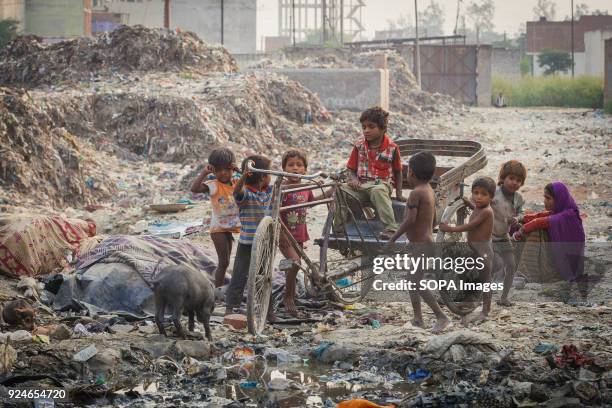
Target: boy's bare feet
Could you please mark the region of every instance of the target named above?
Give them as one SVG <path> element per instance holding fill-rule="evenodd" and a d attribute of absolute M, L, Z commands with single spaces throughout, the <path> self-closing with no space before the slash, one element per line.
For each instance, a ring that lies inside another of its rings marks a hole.
<path fill-rule="evenodd" d="M 425 328 L 425 326 L 423 320 L 419 319 L 415 319 L 411 320 L 412 327 L 413 326 L 421 328 Z"/>
<path fill-rule="evenodd" d="M 496 302 L 499 306 L 510 307 L 514 305 L 515 304 L 507 299 L 501 299 Z"/>
<path fill-rule="evenodd" d="M 476 324 L 481 323 L 487 320 L 488 320 L 488 315 L 484 314 L 481 310 L 480 312 L 473 312 L 465 316 L 461 319 L 462 324 L 467 326 L 469 324 Z"/>
<path fill-rule="evenodd" d="M 394 235 L 395 231 L 396 230 L 388 229 L 384 229 L 379 235 L 379 239 L 382 240 L 387 241 Z"/>
<path fill-rule="evenodd" d="M 287 313 L 293 317 L 298 317 L 299 312 L 298 311 L 295 304 L 293 297 L 284 296 L 283 298 L 283 302 Z"/>
<path fill-rule="evenodd" d="M 451 325 L 451 321 L 445 316 L 437 319 L 436 322 L 431 330 L 432 334 L 439 334 Z"/>

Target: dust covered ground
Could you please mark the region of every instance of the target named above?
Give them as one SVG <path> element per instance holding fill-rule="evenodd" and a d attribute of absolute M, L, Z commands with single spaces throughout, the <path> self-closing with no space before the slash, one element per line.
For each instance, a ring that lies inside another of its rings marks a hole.
<path fill-rule="evenodd" d="M 602 281 L 592 288 L 586 302 L 570 302 L 559 285 L 528 284 L 524 289 L 510 292 L 516 306 L 503 308 L 494 305 L 489 321 L 464 330 L 455 316 L 452 327 L 440 337 L 409 325 L 412 314 L 409 302 L 384 303 L 365 301 L 348 309 L 329 305 L 315 313 L 319 322 L 269 327 L 262 337 L 255 338 L 220 324 L 220 315 L 213 319 L 214 349 L 195 334 L 187 340 L 159 337 L 150 319 L 133 321 L 120 316 L 101 333 L 75 333 L 78 322 L 92 329 L 107 319 L 51 314 L 39 309 L 39 325 L 62 322 L 68 330 L 70 339 L 51 339 L 49 343 L 13 343 L 18 353 L 13 375 L 43 374 L 49 377 L 24 383 L 57 386 L 56 380 L 72 390 L 73 400 L 65 406 L 90 404 L 114 406 L 333 406 L 342 399 L 361 397 L 384 405 L 392 402 L 401 406 L 575 406 L 604 406 L 610 402 L 612 384 L 610 282 L 611 193 L 610 150 L 612 120 L 592 111 L 557 109 L 462 109 L 454 114 L 428 118 L 415 125 L 410 117 L 394 114 L 390 130 L 393 136 L 410 137 L 417 126 L 428 138 L 478 140 L 486 149 L 489 165 L 477 174 L 496 177 L 501 162 L 513 158 L 521 160 L 529 170 L 526 186 L 521 189 L 530 210 L 541 210 L 543 185 L 556 179 L 568 184 L 582 211 L 586 213 L 587 255 L 603 264 L 606 272 Z M 91 213 L 77 207 L 61 211 L 68 216 L 91 216 L 105 233 L 133 233 L 137 221 L 196 221 L 210 216 L 209 202 L 192 196 L 194 207 L 177 214 L 162 215 L 146 210 L 145 201 L 186 197 L 184 175 L 189 179 L 192 168 L 170 163 L 127 162 L 113 169 L 124 183 L 114 201 Z M 334 142 L 339 148 L 325 156 L 311 155 L 311 169 L 340 169 L 350 151 L 350 142 L 358 136 L 357 113 L 340 112 L 331 125 L 304 125 L 305 134 L 328 134 L 342 128 L 344 132 Z M 554 363 L 564 345 L 573 345 L 592 360 L 589 364 Z M 326 208 L 316 208 L 308 213 L 311 237 L 319 237 Z M 22 292 L 15 281 L 1 279 L 0 297 L 7 300 Z M 73 354 L 94 343 L 99 352 L 85 364 L 72 361 Z M 207 233 L 186 237 L 215 255 Z M 139 198 L 137 186 L 147 179 L 145 199 Z M 433 326 L 433 315 L 424 307 L 426 327 Z M 319 247 L 309 243 L 308 253 L 316 258 Z M 323 148 L 325 142 L 316 142 L 313 151 Z"/>
<path fill-rule="evenodd" d="M 159 336 L 152 318 L 123 313 L 89 315 L 51 310 L 50 292 L 39 281 L 0 278 L 0 302 L 28 297 L 36 310 L 37 330 L 20 331 L 2 324 L 0 338 L 0 395 L 6 406 L 32 406 L 8 397 L 9 387 L 66 389 L 70 399 L 54 402 L 56 406 L 332 407 L 342 400 L 357 398 L 404 407 L 529 407 L 606 406 L 612 403 L 610 277 L 611 208 L 612 204 L 610 158 L 612 119 L 595 110 L 466 108 L 449 97 L 420 91 L 407 65 L 397 53 L 390 53 L 391 113 L 388 133 L 395 138 L 470 140 L 484 145 L 488 166 L 466 180 L 482 175 L 496 178 L 500 164 L 509 159 L 520 159 L 528 168 L 527 184 L 521 189 L 529 210 L 542 210 L 543 186 L 556 179 L 567 184 L 586 217 L 588 271 L 601 278 L 585 295 L 567 284 L 530 284 L 511 292 L 512 307 L 493 307 L 489 321 L 465 329 L 453 315 L 453 326 L 440 336 L 411 326 L 412 312 L 408 301 L 378 302 L 367 299 L 348 308 L 327 300 L 301 303 L 312 319 L 270 326 L 257 338 L 223 324 L 221 304 L 212 319 L 213 344 L 202 339 L 200 323 L 186 339 Z M 271 61 L 258 64 L 262 72 L 238 72 L 234 59 L 221 47 L 208 45 L 192 34 L 127 26 L 94 39 L 78 39 L 47 46 L 34 37 L 20 37 L 0 54 L 0 209 L 5 221 L 22 212 L 94 220 L 99 235 L 152 234 L 203 223 L 204 232 L 185 236 L 213 260 L 217 257 L 206 229 L 212 212 L 207 196 L 189 194 L 189 187 L 215 146 L 229 146 L 240 160 L 252 152 L 265 153 L 278 169 L 283 150 L 299 146 L 309 153 L 311 172 L 343 169 L 353 143 L 361 135 L 357 112 L 328 112 L 314 93 L 299 84 L 265 69 L 275 67 Z M 347 60 L 325 57 L 290 62 L 297 67 L 367 67 L 375 53 L 360 53 Z M 308 212 L 310 236 L 319 238 L 327 208 L 317 207 Z M 184 212 L 157 214 L 149 206 L 179 201 L 190 203 Z M 305 251 L 317 260 L 318 247 L 311 242 Z M 426 328 L 433 326 L 433 316 L 424 307 Z"/>

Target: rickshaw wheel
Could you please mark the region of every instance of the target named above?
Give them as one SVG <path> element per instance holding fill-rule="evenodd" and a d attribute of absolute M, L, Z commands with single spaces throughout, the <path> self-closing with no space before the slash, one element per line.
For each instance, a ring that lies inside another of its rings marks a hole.
<path fill-rule="evenodd" d="M 471 301 L 466 301 L 465 297 L 466 293 L 457 289 L 442 289 L 438 291 L 444 303 L 452 313 L 462 316 L 466 315 L 473 311 L 481 301 L 481 296 Z M 441 244 L 442 253 L 438 255 L 443 257 L 457 255 L 453 253 L 459 249 L 467 247 L 467 242 L 466 233 L 449 233 L 438 230 L 436 237 L 436 242 Z M 456 201 L 446 208 L 440 220 L 441 223 L 446 223 L 458 225 L 464 224 L 471 210 L 461 199 Z M 466 275 L 459 275 L 453 271 L 447 271 L 441 270 L 436 272 L 436 276 L 438 280 L 445 280 L 454 279 L 458 288 L 460 279 L 465 278 Z"/>
<path fill-rule="evenodd" d="M 336 203 L 333 203 L 322 232 L 324 238 L 321 246 L 320 261 L 323 266 L 324 277 L 330 290 L 332 299 L 337 302 L 350 305 L 362 300 L 366 295 L 371 287 L 372 276 L 371 267 L 367 261 L 367 254 L 362 253 L 359 249 L 351 247 L 342 240 L 336 241 L 336 247 L 331 247 L 329 239 L 333 234 L 333 218 L 335 214 Z"/>
<path fill-rule="evenodd" d="M 272 287 L 272 273 L 278 238 L 278 226 L 270 216 L 266 216 L 261 221 L 256 231 L 253 242 L 247 287 L 247 324 L 249 333 L 254 334 L 260 334 L 265 327 Z"/>

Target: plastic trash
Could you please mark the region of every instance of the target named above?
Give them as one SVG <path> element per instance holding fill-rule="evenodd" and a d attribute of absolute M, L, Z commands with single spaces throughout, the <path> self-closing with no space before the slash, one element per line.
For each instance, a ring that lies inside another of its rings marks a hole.
<path fill-rule="evenodd" d="M 428 378 L 431 374 L 428 370 L 419 368 L 412 372 L 408 374 L 408 379 L 411 381 L 419 381 Z"/>
<path fill-rule="evenodd" d="M 264 351 L 264 358 L 268 358 L 272 356 L 276 357 L 277 363 L 290 363 L 301 362 L 302 358 L 297 355 L 289 353 L 285 350 L 277 348 L 269 348 Z"/>
<path fill-rule="evenodd" d="M 377 320 L 372 320 L 371 325 L 373 329 L 379 329 L 381 326 L 380 322 Z"/>
<path fill-rule="evenodd" d="M 28 332 L 24 330 L 17 330 L 19 331 L 12 332 L 0 333 L 0 343 L 6 343 L 8 338 L 10 337 L 10 342 L 13 343 L 27 341 L 31 341 L 32 337 L 32 335 Z"/>
<path fill-rule="evenodd" d="M 92 335 L 84 325 L 80 323 L 78 323 L 74 328 L 74 332 L 85 336 L 90 336 Z"/>
<path fill-rule="evenodd" d="M 73 355 L 73 360 L 79 362 L 86 362 L 98 353 L 98 351 L 95 346 L 95 345 L 92 344 Z"/>
<path fill-rule="evenodd" d="M 352 283 L 350 279 L 345 277 L 346 278 L 342 278 L 336 281 L 336 285 L 341 288 L 346 287 L 351 285 Z"/>
<path fill-rule="evenodd" d="M 289 380 L 281 378 L 274 378 L 268 382 L 268 389 L 272 391 L 280 391 L 288 389 L 291 385 Z"/>
<path fill-rule="evenodd" d="M 258 382 L 256 381 L 244 381 L 239 384 L 241 388 L 250 389 L 257 388 L 258 384 Z"/>
<path fill-rule="evenodd" d="M 549 343 L 541 342 L 540 343 L 536 345 L 533 351 L 538 354 L 545 354 L 554 352 L 558 351 L 558 347 L 553 344 Z"/>

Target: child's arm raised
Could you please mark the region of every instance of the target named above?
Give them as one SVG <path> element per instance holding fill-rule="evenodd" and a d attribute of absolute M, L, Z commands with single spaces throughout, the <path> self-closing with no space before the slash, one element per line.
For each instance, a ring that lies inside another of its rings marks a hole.
<path fill-rule="evenodd" d="M 250 174 L 248 171 L 244 171 L 239 179 L 234 186 L 233 193 L 234 197 L 237 201 L 241 201 L 244 195 L 244 188 L 246 177 Z"/>
<path fill-rule="evenodd" d="M 440 230 L 447 232 L 462 232 L 473 231 L 485 221 L 489 218 L 491 218 L 493 214 L 491 211 L 479 211 L 478 213 L 471 217 L 468 223 L 458 226 L 451 226 L 446 223 L 440 223 L 439 226 Z"/>
<path fill-rule="evenodd" d="M 210 174 L 214 171 L 214 167 L 209 164 L 205 166 L 205 167 L 192 184 L 190 189 L 192 193 L 205 193 L 209 191 L 209 189 L 207 185 L 203 183 L 204 179 Z"/>
<path fill-rule="evenodd" d="M 387 245 L 391 244 L 404 234 L 414 225 L 418 211 L 419 206 L 421 199 L 421 191 L 415 190 L 410 192 L 406 205 L 404 215 L 404 219 L 398 229 L 389 240 Z"/>

